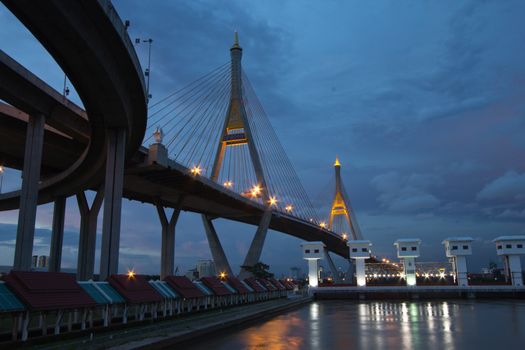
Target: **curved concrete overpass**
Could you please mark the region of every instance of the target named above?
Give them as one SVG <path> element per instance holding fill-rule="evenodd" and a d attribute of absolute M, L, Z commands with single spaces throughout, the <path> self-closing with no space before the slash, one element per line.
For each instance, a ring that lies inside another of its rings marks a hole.
<path fill-rule="evenodd" d="M 85 113 L 77 108 L 55 91 L 33 79 L 31 89 L 38 98 L 20 93 L 10 93 L 0 89 L 3 99 L 28 114 L 41 113 L 52 116 L 47 123 L 58 131 L 49 141 L 61 159 L 74 159 L 72 148 L 64 147 L 62 131 L 80 144 L 74 152 L 79 159 L 68 165 L 44 156 L 43 167 L 59 173 L 45 180 L 40 186 L 39 203 L 51 202 L 56 195 L 73 195 L 81 189 L 96 188 L 103 181 L 105 160 L 106 133 L 109 128 L 125 128 L 127 132 L 127 166 L 124 179 L 124 196 L 130 199 L 173 207 L 180 205 L 181 209 L 252 224 L 258 225 L 265 211 L 265 207 L 228 190 L 208 179 L 192 177 L 186 168 L 169 160 L 164 164 L 150 161 L 147 149 L 140 147 L 146 124 L 146 103 L 141 69 L 124 27 L 110 3 L 106 1 L 53 1 L 43 2 L 2 0 L 5 4 L 28 28 L 62 67 L 75 87 L 86 109 Z M 337 235 L 321 229 L 316 225 L 279 212 L 273 212 L 269 228 L 309 241 L 324 241 L 328 249 L 344 257 L 348 257 L 347 243 Z M 0 210 L 18 207 L 19 193 L 0 195 Z M 11 153 L 13 167 L 20 163 L 20 156 L 14 148 Z M 23 117 L 9 126 L 14 130 L 24 128 Z M 12 118 L 13 111 L 4 113 L 0 113 L 0 118 Z M 70 116 L 76 122 L 70 125 L 64 115 Z M 27 75 L 18 72 L 22 82 Z M 89 135 L 84 138 L 87 121 Z"/>
<path fill-rule="evenodd" d="M 7 8 L 27 27 L 58 63 L 73 84 L 85 107 L 89 124 L 88 145 L 75 162 L 68 168 L 42 182 L 39 194 L 39 202 L 50 202 L 55 196 L 75 194 L 80 188 L 98 187 L 103 179 L 106 156 L 106 134 L 108 129 L 123 128 L 127 131 L 126 150 L 128 159 L 134 154 L 142 142 L 147 120 L 147 113 L 144 82 L 139 62 L 122 22 L 109 1 L 58 1 L 2 0 Z M 79 111 L 64 101 L 63 97 L 55 92 L 48 92 L 45 97 L 28 94 L 21 84 L 10 86 L 10 90 L 2 90 L 2 99 L 30 115 L 40 113 L 46 116 L 46 124 L 54 121 L 60 113 L 81 115 L 84 111 Z M 25 83 L 44 87 L 41 81 L 29 80 Z M 13 194 L 11 201 L 17 202 L 18 194 Z M 47 91 L 44 89 L 31 89 L 31 91 Z M 12 86 L 20 86 L 14 91 Z"/>

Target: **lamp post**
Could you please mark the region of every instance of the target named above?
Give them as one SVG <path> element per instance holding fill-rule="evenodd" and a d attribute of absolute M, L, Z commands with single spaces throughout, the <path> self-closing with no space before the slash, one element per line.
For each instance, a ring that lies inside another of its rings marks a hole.
<path fill-rule="evenodd" d="M 146 39 L 136 38 L 135 40 L 135 44 L 146 43 L 148 43 L 148 60 L 147 67 L 144 73 L 144 74 L 146 78 L 146 90 L 147 100 L 148 104 L 152 96 L 151 96 L 149 92 L 150 82 L 150 75 L 151 51 L 151 47 L 153 40 L 150 38 Z"/>

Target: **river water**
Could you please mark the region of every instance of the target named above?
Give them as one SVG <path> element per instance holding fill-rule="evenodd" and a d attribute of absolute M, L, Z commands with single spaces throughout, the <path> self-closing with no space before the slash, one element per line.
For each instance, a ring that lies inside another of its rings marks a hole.
<path fill-rule="evenodd" d="M 317 301 L 303 307 L 247 327 L 207 337 L 206 340 L 184 344 L 183 348 L 192 350 L 249 349 L 264 350 L 299 349 L 465 349 L 525 349 L 525 301 L 467 301 L 391 302 Z"/>

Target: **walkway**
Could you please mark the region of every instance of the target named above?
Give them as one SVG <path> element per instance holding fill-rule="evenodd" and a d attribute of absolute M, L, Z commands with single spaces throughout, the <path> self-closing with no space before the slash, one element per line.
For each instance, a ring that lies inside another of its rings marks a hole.
<path fill-rule="evenodd" d="M 299 297 L 288 299 L 281 299 L 195 314 L 151 324 L 147 323 L 141 326 L 137 325 L 111 331 L 89 332 L 74 339 L 58 340 L 48 344 L 33 345 L 27 344 L 33 349 L 95 349 L 106 348 L 117 349 L 164 348 L 183 341 L 187 341 L 214 332 L 278 314 L 291 308 L 297 307 L 311 301 L 310 297 Z"/>

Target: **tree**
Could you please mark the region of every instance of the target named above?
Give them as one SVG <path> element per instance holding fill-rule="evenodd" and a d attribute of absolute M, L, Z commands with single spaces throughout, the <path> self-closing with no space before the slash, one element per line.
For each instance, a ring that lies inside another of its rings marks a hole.
<path fill-rule="evenodd" d="M 265 264 L 261 262 L 259 262 L 251 266 L 241 266 L 243 269 L 251 273 L 254 277 L 259 278 L 270 278 L 274 277 L 274 274 L 269 272 L 269 265 Z"/>

